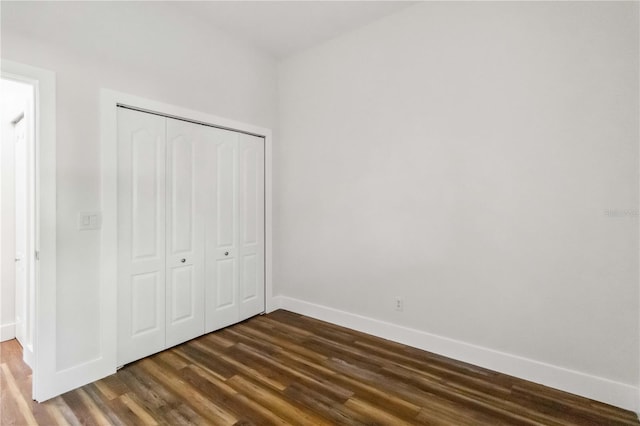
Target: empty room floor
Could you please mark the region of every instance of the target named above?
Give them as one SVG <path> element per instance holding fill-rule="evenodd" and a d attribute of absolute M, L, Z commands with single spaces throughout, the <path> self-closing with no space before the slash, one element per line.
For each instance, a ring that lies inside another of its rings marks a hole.
<path fill-rule="evenodd" d="M 0 425 L 44 424 L 122 425 L 143 424 L 254 424 L 258 425 L 277 424 L 313 425 L 336 424 L 394 425 L 407 424 L 452 425 L 504 424 L 569 425 L 640 425 L 634 413 L 512 377 L 286 311 L 280 310 L 201 337 L 123 367 L 116 374 L 40 404 L 31 401 L 31 370 L 21 361 L 21 347 L 13 340 L 0 344 L 1 390 Z"/>

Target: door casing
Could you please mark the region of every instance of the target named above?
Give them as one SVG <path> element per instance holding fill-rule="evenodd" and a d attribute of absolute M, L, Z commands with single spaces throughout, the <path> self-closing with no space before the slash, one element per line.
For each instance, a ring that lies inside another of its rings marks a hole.
<path fill-rule="evenodd" d="M 55 353 L 56 332 L 55 328 L 56 320 L 56 130 L 55 73 L 49 70 L 3 59 L 0 63 L 1 77 L 25 83 L 34 86 L 34 138 L 33 142 L 35 166 L 33 175 L 34 179 L 34 246 L 28 255 L 33 257 L 33 272 L 35 276 L 35 285 L 32 304 L 34 309 L 33 327 L 32 394 L 34 400 L 43 401 L 62 392 L 55 391 L 64 380 L 56 370 L 55 357 L 50 354 Z"/>

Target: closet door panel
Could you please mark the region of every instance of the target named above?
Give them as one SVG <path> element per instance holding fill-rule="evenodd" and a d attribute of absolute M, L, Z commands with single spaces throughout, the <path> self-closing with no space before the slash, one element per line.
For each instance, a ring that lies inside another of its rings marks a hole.
<path fill-rule="evenodd" d="M 215 309 L 219 310 L 232 307 L 235 303 L 236 299 L 235 283 L 236 267 L 234 259 L 221 259 L 216 261 L 216 267 L 217 273 L 215 278 L 217 283 L 215 295 Z"/>
<path fill-rule="evenodd" d="M 131 282 L 131 292 L 132 306 L 136 308 L 131 310 L 131 336 L 135 337 L 143 335 L 142 334 L 164 328 L 158 314 L 164 307 L 162 301 L 162 292 L 161 277 L 159 273 L 141 273 L 132 275 Z"/>
<path fill-rule="evenodd" d="M 167 154 L 166 217 L 167 249 L 166 309 L 167 347 L 173 346 L 198 336 L 204 333 L 204 249 L 203 180 L 202 173 L 205 168 L 204 147 L 202 139 L 202 126 L 173 119 L 166 119 L 167 133 Z"/>
<path fill-rule="evenodd" d="M 238 251 L 239 261 L 239 276 L 240 284 L 238 289 L 239 295 L 239 321 L 251 317 L 264 311 L 264 138 L 242 134 L 239 137 L 239 209 L 240 235 Z"/>
<path fill-rule="evenodd" d="M 206 243 L 207 263 L 205 297 L 206 301 L 206 331 L 209 332 L 238 322 L 239 313 L 238 296 L 238 253 L 237 249 L 239 237 L 238 208 L 238 133 L 214 128 L 206 128 L 207 162 L 210 166 L 206 179 L 208 183 L 207 196 L 208 201 Z"/>
<path fill-rule="evenodd" d="M 193 265 L 172 268 L 172 299 L 170 302 L 172 307 L 170 311 L 171 313 L 170 323 L 175 324 L 183 320 L 187 320 L 194 317 L 197 309 L 194 305 L 195 294 L 193 294 L 194 286 Z"/>
<path fill-rule="evenodd" d="M 117 356 L 118 364 L 122 365 L 164 349 L 165 345 L 165 226 L 165 129 L 164 118 L 126 109 L 118 108 L 118 278 L 118 345 Z"/>

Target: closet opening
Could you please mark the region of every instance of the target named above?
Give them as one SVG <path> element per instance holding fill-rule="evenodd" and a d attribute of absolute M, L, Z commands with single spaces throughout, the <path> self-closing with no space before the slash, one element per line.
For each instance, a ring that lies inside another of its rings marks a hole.
<path fill-rule="evenodd" d="M 117 365 L 123 365 L 205 334 L 265 312 L 265 138 L 254 133 L 232 130 L 226 127 L 118 105 L 117 112 L 117 290 Z"/>
<path fill-rule="evenodd" d="M 272 248 L 271 149 L 272 131 L 267 128 L 103 88 L 100 93 L 102 181 L 101 277 L 100 284 L 101 304 L 100 339 L 102 351 L 95 364 L 103 376 L 114 373 L 117 367 L 212 331 L 277 308 L 272 292 L 271 271 Z"/>

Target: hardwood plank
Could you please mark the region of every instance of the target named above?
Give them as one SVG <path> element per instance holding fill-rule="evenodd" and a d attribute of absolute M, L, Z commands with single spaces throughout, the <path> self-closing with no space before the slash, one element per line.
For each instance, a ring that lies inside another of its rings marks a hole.
<path fill-rule="evenodd" d="M 49 424 L 54 424 L 58 426 L 69 426 L 76 423 L 69 422 L 63 413 L 63 410 L 60 408 L 59 403 L 55 402 L 51 402 L 47 404 L 43 404 L 46 408 L 50 416 L 54 420 Z M 39 422 L 39 424 L 46 424 L 48 423 Z M 68 407 L 65 408 L 68 410 Z"/>
<path fill-rule="evenodd" d="M 94 383 L 97 388 L 104 398 L 111 400 L 117 398 L 122 395 L 128 392 L 129 390 L 123 382 L 120 379 L 117 375 L 114 374 Z"/>
<path fill-rule="evenodd" d="M 234 424 L 237 419 L 200 393 L 199 390 L 187 385 L 184 381 L 172 374 L 168 373 L 166 369 L 161 368 L 152 358 L 145 358 L 139 362 L 139 366 L 147 372 L 169 389 L 186 401 L 190 401 L 191 408 L 204 418 L 216 424 Z"/>
<path fill-rule="evenodd" d="M 280 397 L 279 394 L 269 389 L 265 388 L 254 382 L 241 376 L 234 376 L 226 382 L 239 392 L 245 395 L 251 395 L 252 399 L 261 405 L 268 408 L 278 416 L 294 424 L 314 426 L 330 425 L 331 423 L 309 411 L 300 408 L 295 402 L 286 400 Z"/>
<path fill-rule="evenodd" d="M 243 394 L 237 394 L 233 397 L 237 402 L 239 404 L 260 414 L 263 420 L 255 424 L 260 425 L 289 425 L 292 424 L 285 421 L 285 420 L 278 416 L 269 408 L 263 406 L 259 404 L 251 397 L 247 396 Z"/>
<path fill-rule="evenodd" d="M 128 395 L 130 394 L 124 394 L 118 398 L 130 411 L 134 413 L 139 420 L 140 421 L 135 423 L 141 423 L 147 425 L 157 425 L 158 423 L 152 414 L 149 412 L 133 398 Z"/>
<path fill-rule="evenodd" d="M 0 424 L 5 425 L 17 425 L 26 422 L 20 411 L 17 399 L 15 398 L 20 396 L 15 394 L 9 387 L 3 371 L 0 369 Z"/>
<path fill-rule="evenodd" d="M 401 419 L 383 409 L 376 405 L 374 405 L 356 398 L 350 398 L 345 404 L 345 406 L 370 418 L 375 422 L 379 424 L 394 425 L 411 425 L 412 423 Z"/>
<path fill-rule="evenodd" d="M 63 417 L 65 421 L 70 425 L 74 426 L 78 426 L 81 424 L 78 418 L 71 408 L 66 403 L 62 397 L 58 397 L 43 403 L 55 414 L 52 416 L 59 417 Z"/>
<path fill-rule="evenodd" d="M 215 400 L 217 404 L 234 415 L 238 419 L 238 423 L 251 424 L 284 423 L 283 419 L 273 419 L 277 416 L 265 416 L 263 410 L 253 406 L 248 407 L 244 404 L 240 403 L 236 397 L 238 394 L 236 390 L 209 373 L 205 370 L 195 365 L 192 365 L 180 371 L 182 378 L 193 386 L 198 388 Z"/>
<path fill-rule="evenodd" d="M 250 356 L 255 363 L 260 363 L 272 371 L 277 371 L 284 376 L 288 377 L 290 383 L 299 382 L 303 383 L 307 386 L 318 390 L 326 395 L 333 397 L 337 400 L 343 402 L 353 393 L 338 386 L 331 382 L 315 378 L 313 374 L 309 374 L 303 370 L 291 368 L 285 364 L 264 355 L 241 343 L 235 346 L 240 351 Z"/>
<path fill-rule="evenodd" d="M 45 406 L 38 404 L 32 400 L 32 377 L 30 368 L 22 361 L 22 349 L 17 340 L 11 340 L 5 343 L 9 348 L 5 350 L 6 362 L 5 364 L 12 373 L 14 381 L 18 388 L 21 394 L 21 398 L 28 406 L 37 422 L 42 424 L 53 423 L 53 418 L 49 409 Z M 0 410 L 3 408 L 0 404 Z"/>
<path fill-rule="evenodd" d="M 106 423 L 115 426 L 121 425 L 123 426 L 127 423 L 123 423 L 121 419 L 118 415 L 112 408 L 111 399 L 105 398 L 98 388 L 95 382 L 78 390 L 78 392 L 85 391 L 90 399 L 90 404 L 93 404 L 95 410 L 107 417 Z"/>
<path fill-rule="evenodd" d="M 0 423 L 10 425 L 38 424 L 49 425 L 127 425 L 131 424 L 186 425 L 232 424 L 239 425 L 390 425 L 413 424 L 436 425 L 640 425 L 634 413 L 594 401 L 331 324 L 284 311 L 276 311 L 201 337 L 126 366 L 111 376 L 41 404 L 31 402 L 31 371 L 22 361 L 21 347 L 14 341 L 0 343 Z"/>
<path fill-rule="evenodd" d="M 21 417 L 26 424 L 36 424 L 37 422 L 30 407 L 30 403 L 25 399 L 23 394 L 21 393 L 13 375 L 6 364 L 0 364 L 0 368 L 2 372 L 5 383 L 9 392 L 13 398 L 16 404 Z"/>
<path fill-rule="evenodd" d="M 235 359 L 225 353 L 221 353 L 207 346 L 199 346 L 203 343 L 200 341 L 194 341 L 192 344 L 210 353 L 218 360 L 223 360 L 235 366 L 242 375 L 249 377 L 273 389 L 282 390 L 287 386 L 269 377 L 264 375 L 248 364 L 244 363 L 242 359 Z"/>
<path fill-rule="evenodd" d="M 294 401 L 324 418 L 335 424 L 352 425 L 362 425 L 367 422 L 362 416 L 345 406 L 344 402 L 337 402 L 330 397 L 317 391 L 316 389 L 306 387 L 302 384 L 298 383 L 294 383 L 286 389 L 283 393 L 288 399 Z"/>
<path fill-rule="evenodd" d="M 204 419 L 179 397 L 161 383 L 157 381 L 136 363 L 119 370 L 118 374 L 127 385 L 131 388 L 145 408 L 154 413 L 160 418 L 165 420 L 170 424 L 200 424 L 204 423 Z"/>

